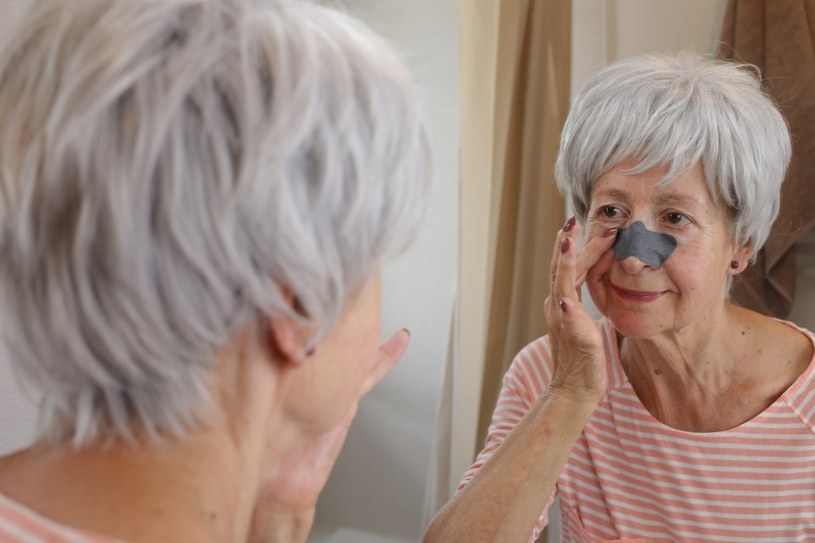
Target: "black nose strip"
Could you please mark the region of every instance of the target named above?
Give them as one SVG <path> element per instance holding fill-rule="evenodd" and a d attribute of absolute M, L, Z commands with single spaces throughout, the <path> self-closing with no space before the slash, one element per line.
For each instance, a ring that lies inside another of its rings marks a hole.
<path fill-rule="evenodd" d="M 633 256 L 649 266 L 658 267 L 672 254 L 678 243 L 673 236 L 648 230 L 641 221 L 636 221 L 630 226 L 620 230 L 613 247 L 617 261 Z"/>

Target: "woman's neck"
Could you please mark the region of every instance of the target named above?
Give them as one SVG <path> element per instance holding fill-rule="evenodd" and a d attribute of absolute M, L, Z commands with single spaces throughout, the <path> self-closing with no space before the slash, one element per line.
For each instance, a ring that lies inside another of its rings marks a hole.
<path fill-rule="evenodd" d="M 118 444 L 96 444 L 76 450 L 67 445 L 54 447 L 42 443 L 0 460 L 0 492 L 53 520 L 71 527 L 128 541 L 179 541 L 222 542 L 246 541 L 255 503 L 263 481 L 262 470 L 291 447 L 298 437 L 279 407 L 278 380 L 269 363 L 258 363 L 242 338 L 235 346 L 223 350 L 216 359 L 213 395 L 217 416 L 209 424 L 182 439 L 136 445 Z"/>
<path fill-rule="evenodd" d="M 620 343 L 621 358 L 627 373 L 632 373 L 642 379 L 649 379 L 656 383 L 670 378 L 687 385 L 696 382 L 712 391 L 726 384 L 732 376 L 731 368 L 733 359 L 732 353 L 733 345 L 729 345 L 728 339 L 731 335 L 730 331 L 733 327 L 733 317 L 725 307 L 716 314 L 710 316 L 703 322 L 695 322 L 681 329 L 671 331 L 646 338 L 622 337 Z M 747 329 L 741 339 L 749 339 Z"/>
<path fill-rule="evenodd" d="M 694 323 L 683 329 L 648 338 L 622 338 L 620 342 L 620 356 L 628 378 L 646 408 L 659 420 L 671 426 L 692 431 L 710 431 L 731 425 L 740 412 L 751 409 L 740 405 L 744 402 L 753 403 L 749 386 L 754 380 L 758 369 L 755 357 L 749 355 L 754 352 L 755 330 L 741 308 L 726 304 L 715 314 L 709 314 L 704 322 Z M 736 414 L 735 418 L 720 415 L 725 408 Z"/>

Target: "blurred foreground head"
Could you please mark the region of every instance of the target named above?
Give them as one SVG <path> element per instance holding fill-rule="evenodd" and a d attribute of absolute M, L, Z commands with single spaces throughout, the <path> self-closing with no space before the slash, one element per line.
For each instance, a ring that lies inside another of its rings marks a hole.
<path fill-rule="evenodd" d="M 41 395 L 42 434 L 56 441 L 72 440 L 78 446 L 97 439 L 127 439 L 137 433 L 180 436 L 209 413 L 213 354 L 237 335 L 267 318 L 290 318 L 314 327 L 313 343 L 330 330 L 344 308 L 386 258 L 406 248 L 422 215 L 430 176 L 429 143 L 410 78 L 387 46 L 356 22 L 332 10 L 293 0 L 36 0 L 3 43 L 0 56 L 0 325 L 4 349 L 24 383 Z"/>

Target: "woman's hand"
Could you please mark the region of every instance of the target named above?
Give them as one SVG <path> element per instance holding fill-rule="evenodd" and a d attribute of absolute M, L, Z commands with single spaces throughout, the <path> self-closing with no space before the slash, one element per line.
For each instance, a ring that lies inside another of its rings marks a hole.
<path fill-rule="evenodd" d="M 551 266 L 550 281 L 550 293 L 545 302 L 545 307 L 555 368 L 550 391 L 580 402 L 598 402 L 606 389 L 607 381 L 605 355 L 602 336 L 596 324 L 586 311 L 581 302 L 580 291 L 589 269 L 595 264 L 610 250 L 616 236 L 616 229 L 608 230 L 590 240 L 582 253 L 578 254 L 576 241 L 580 236 L 581 227 L 573 217 L 558 234 Z"/>
<path fill-rule="evenodd" d="M 358 399 L 350 408 L 343 420 L 325 434 L 302 444 L 281 458 L 267 478 L 263 491 L 255 505 L 250 541 L 256 543 L 304 541 L 310 529 L 316 504 L 339 454 L 357 410 L 358 400 L 370 391 L 390 372 L 406 351 L 410 340 L 410 334 L 405 330 L 401 330 L 392 336 L 379 347 L 377 362 L 362 385 Z"/>

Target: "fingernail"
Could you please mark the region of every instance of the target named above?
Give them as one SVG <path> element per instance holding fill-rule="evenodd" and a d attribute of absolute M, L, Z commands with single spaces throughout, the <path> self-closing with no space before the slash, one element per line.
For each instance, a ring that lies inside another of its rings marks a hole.
<path fill-rule="evenodd" d="M 610 228 L 612 229 L 605 230 L 601 235 L 601 237 L 606 238 L 616 234 L 620 230 L 617 228 Z"/>
<path fill-rule="evenodd" d="M 566 253 L 569 249 L 570 245 L 570 238 L 566 237 L 567 238 L 564 238 L 562 243 L 561 250 L 562 253 Z"/>
<path fill-rule="evenodd" d="M 561 299 L 559 303 L 560 308 L 562 312 L 566 313 L 567 311 L 567 304 L 565 299 Z"/>
<path fill-rule="evenodd" d="M 574 227 L 576 223 L 576 217 L 572 216 L 565 224 L 562 229 L 563 231 L 567 233 L 571 231 Z"/>
<path fill-rule="evenodd" d="M 411 336 L 411 333 L 409 329 L 407 328 L 403 328 L 402 331 L 404 331 L 409 336 Z"/>

